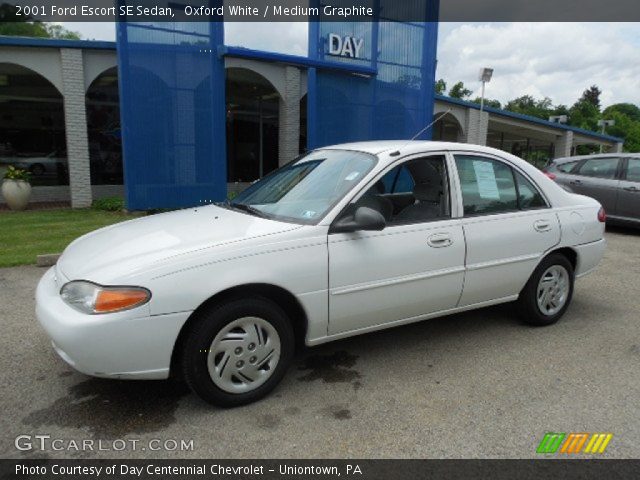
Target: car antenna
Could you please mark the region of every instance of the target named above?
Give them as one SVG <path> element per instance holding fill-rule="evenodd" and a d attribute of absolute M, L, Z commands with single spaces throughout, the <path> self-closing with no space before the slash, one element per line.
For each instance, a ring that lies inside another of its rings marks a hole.
<path fill-rule="evenodd" d="M 390 156 L 396 156 L 400 155 L 400 150 L 410 143 L 410 142 L 414 140 L 424 132 L 430 128 L 441 119 L 452 111 L 450 107 L 448 110 L 440 114 L 436 119 L 419 131 L 409 140 L 396 151 L 390 153 Z"/>

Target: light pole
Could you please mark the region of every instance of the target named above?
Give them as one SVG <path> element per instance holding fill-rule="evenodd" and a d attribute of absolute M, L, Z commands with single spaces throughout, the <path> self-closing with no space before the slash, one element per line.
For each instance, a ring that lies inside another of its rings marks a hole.
<path fill-rule="evenodd" d="M 601 127 L 601 132 L 603 136 L 605 133 L 605 128 L 608 126 L 614 126 L 615 124 L 615 120 L 599 120 L 597 124 Z M 600 143 L 600 153 L 603 153 L 603 145 L 604 144 Z"/>
<path fill-rule="evenodd" d="M 479 79 L 482 83 L 481 98 L 480 112 L 482 113 L 484 109 L 484 105 L 485 89 L 486 83 L 490 82 L 494 71 L 492 68 L 485 68 L 480 69 Z"/>
<path fill-rule="evenodd" d="M 490 82 L 493 74 L 493 69 L 485 67 L 481 69 L 479 75 L 479 79 L 482 83 L 481 96 L 480 113 L 478 121 L 478 139 L 480 139 L 481 132 L 482 128 L 482 121 L 484 108 L 484 104 L 485 90 L 486 83 Z M 482 144 L 486 144 L 486 139 L 487 135 L 485 133 Z"/>

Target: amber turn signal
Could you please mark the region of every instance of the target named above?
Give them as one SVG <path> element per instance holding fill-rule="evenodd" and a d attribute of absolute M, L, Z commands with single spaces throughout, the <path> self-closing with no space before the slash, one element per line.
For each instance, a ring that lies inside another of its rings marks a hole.
<path fill-rule="evenodd" d="M 133 308 L 144 303 L 149 299 L 149 295 L 148 291 L 141 289 L 105 289 L 98 292 L 95 302 L 94 312 L 99 313 L 106 313 Z"/>

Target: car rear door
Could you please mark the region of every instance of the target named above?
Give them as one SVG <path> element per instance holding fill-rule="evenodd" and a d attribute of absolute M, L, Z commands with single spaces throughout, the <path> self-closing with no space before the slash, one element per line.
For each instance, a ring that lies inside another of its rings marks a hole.
<path fill-rule="evenodd" d="M 582 194 L 596 199 L 602 204 L 606 212 L 616 216 L 617 200 L 620 183 L 619 179 L 621 162 L 620 157 L 604 157 L 589 158 L 582 162 L 580 166 L 574 171 L 575 175 L 569 181 L 569 188 L 575 193 Z"/>
<path fill-rule="evenodd" d="M 619 186 L 616 211 L 612 215 L 620 218 L 640 221 L 640 158 L 626 158 L 624 162 L 623 174 Z"/>
<path fill-rule="evenodd" d="M 464 152 L 454 154 L 460 185 L 461 196 L 460 201 L 464 208 L 463 226 L 467 246 L 466 259 L 466 269 L 463 292 L 459 303 L 460 307 L 483 304 L 516 297 L 520 292 L 543 255 L 560 241 L 560 228 L 558 219 L 541 192 L 527 176 L 500 158 L 491 155 Z"/>

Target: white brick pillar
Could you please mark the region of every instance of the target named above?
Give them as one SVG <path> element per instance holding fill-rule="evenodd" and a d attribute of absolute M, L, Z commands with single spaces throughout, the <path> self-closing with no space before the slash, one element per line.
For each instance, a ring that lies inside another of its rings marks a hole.
<path fill-rule="evenodd" d="M 623 143 L 621 142 L 617 142 L 614 146 L 612 150 L 615 153 L 622 153 L 623 149 Z"/>
<path fill-rule="evenodd" d="M 463 142 L 467 143 L 481 145 L 486 145 L 487 141 L 488 124 L 489 114 L 483 110 L 482 114 L 478 109 L 472 108 L 467 108 L 464 128 L 465 134 Z"/>
<path fill-rule="evenodd" d="M 567 157 L 571 156 L 572 152 L 573 142 L 573 131 L 567 130 L 562 135 L 558 137 L 554 143 L 554 158 L 560 158 Z"/>
<path fill-rule="evenodd" d="M 61 59 L 66 137 L 71 199 L 72 208 L 81 208 L 90 206 L 92 202 L 92 196 L 90 176 L 90 164 L 86 112 L 84 82 L 84 74 L 83 55 L 81 49 L 73 49 L 64 48 L 60 49 Z"/>
<path fill-rule="evenodd" d="M 300 90 L 301 86 L 300 71 L 297 67 L 291 66 L 285 66 L 285 85 L 284 98 L 280 98 L 279 123 L 279 164 L 280 166 L 294 159 L 299 153 L 300 123 Z"/>

